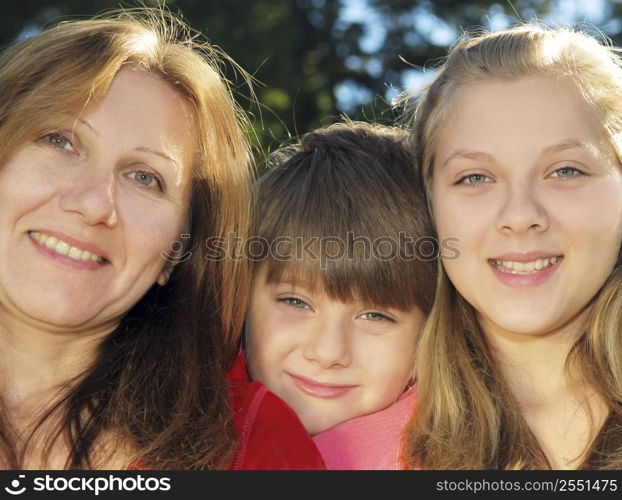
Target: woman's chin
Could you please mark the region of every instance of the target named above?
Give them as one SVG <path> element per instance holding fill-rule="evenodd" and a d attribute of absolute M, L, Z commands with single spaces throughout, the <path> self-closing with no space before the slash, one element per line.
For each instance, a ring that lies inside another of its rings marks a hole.
<path fill-rule="evenodd" d="M 34 324 L 44 329 L 65 330 L 72 330 L 92 327 L 93 329 L 97 329 L 107 321 L 98 319 L 101 312 L 94 304 L 86 304 L 78 300 L 63 300 L 58 297 L 41 298 L 35 301 L 33 296 L 26 299 L 14 304 L 15 308 L 12 312 L 14 317 L 21 318 L 23 322 Z"/>

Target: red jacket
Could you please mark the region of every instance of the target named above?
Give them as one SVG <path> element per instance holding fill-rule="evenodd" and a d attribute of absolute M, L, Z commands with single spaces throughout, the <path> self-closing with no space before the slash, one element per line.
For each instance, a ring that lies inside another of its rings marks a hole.
<path fill-rule="evenodd" d="M 232 470 L 241 470 L 326 469 L 325 464 L 311 437 L 302 424 L 293 410 L 277 396 L 268 391 L 262 383 L 257 381 L 251 382 L 247 374 L 245 357 L 242 353 L 234 362 L 228 374 L 230 385 L 230 396 L 234 414 L 235 424 L 240 436 L 238 452 L 231 467 Z"/>

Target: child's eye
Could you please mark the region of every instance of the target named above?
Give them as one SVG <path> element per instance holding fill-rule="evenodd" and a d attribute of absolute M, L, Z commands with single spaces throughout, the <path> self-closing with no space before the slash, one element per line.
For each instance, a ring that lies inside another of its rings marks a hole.
<path fill-rule="evenodd" d="M 162 183 L 158 177 L 153 173 L 146 171 L 133 171 L 128 174 L 129 178 L 142 185 L 150 189 L 158 190 L 162 190 Z"/>
<path fill-rule="evenodd" d="M 391 321 L 391 318 L 388 317 L 380 313 L 376 312 L 369 312 L 362 314 L 362 317 L 367 320 L 374 321 Z"/>
<path fill-rule="evenodd" d="M 551 177 L 560 178 L 564 179 L 582 176 L 585 175 L 582 171 L 574 167 L 566 166 L 554 171 L 551 175 Z"/>
<path fill-rule="evenodd" d="M 53 132 L 45 135 L 40 139 L 56 148 L 65 150 L 71 152 L 75 152 L 72 142 L 65 136 L 57 132 Z"/>
<path fill-rule="evenodd" d="M 295 308 L 302 309 L 307 308 L 309 307 L 307 303 L 300 299 L 293 297 L 286 297 L 279 300 L 283 302 L 286 304 Z"/>
<path fill-rule="evenodd" d="M 457 184 L 479 185 L 482 184 L 492 182 L 491 178 L 485 175 L 481 174 L 469 174 L 459 179 L 456 183 Z"/>

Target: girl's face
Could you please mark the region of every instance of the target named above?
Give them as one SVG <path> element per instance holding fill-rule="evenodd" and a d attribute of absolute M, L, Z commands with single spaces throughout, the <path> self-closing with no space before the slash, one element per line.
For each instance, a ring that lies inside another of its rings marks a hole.
<path fill-rule="evenodd" d="M 118 73 L 101 102 L 77 119 L 69 116 L 63 125 L 24 145 L 1 165 L 0 174 L 0 319 L 16 318 L 22 322 L 64 329 L 108 329 L 114 326 L 125 312 L 145 294 L 161 274 L 166 263 L 161 254 L 170 252 L 171 242 L 178 239 L 184 226 L 189 197 L 190 173 L 195 138 L 188 131 L 193 119 L 188 105 L 168 84 L 156 77 L 127 68 Z"/>
<path fill-rule="evenodd" d="M 381 410 L 397 400 L 404 391 L 411 375 L 416 336 L 423 322 L 423 313 L 415 307 L 408 311 L 374 307 L 359 301 L 345 303 L 331 298 L 325 291 L 313 289 L 299 282 L 295 284 L 286 279 L 277 283 L 267 282 L 267 266 L 262 266 L 254 281 L 248 317 L 248 363 L 252 377 L 263 382 L 268 388 L 292 407 L 311 434 L 317 434 L 347 420 Z"/>
<path fill-rule="evenodd" d="M 446 272 L 457 289 L 477 311 L 484 330 L 514 334 L 544 335 L 572 325 L 611 273 L 619 253 L 622 239 L 622 171 L 595 112 L 579 95 L 575 88 L 546 77 L 527 77 L 513 81 L 494 81 L 467 87 L 454 101 L 448 121 L 440 130 L 438 146 L 433 165 L 432 202 L 439 238 L 458 238 L 459 257 L 443 261 Z"/>

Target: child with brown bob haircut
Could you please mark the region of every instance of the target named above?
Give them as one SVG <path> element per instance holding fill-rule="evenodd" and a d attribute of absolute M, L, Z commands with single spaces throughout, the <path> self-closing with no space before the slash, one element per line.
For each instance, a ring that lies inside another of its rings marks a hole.
<path fill-rule="evenodd" d="M 432 304 L 435 284 L 435 260 L 438 248 L 432 234 L 421 189 L 414 172 L 405 130 L 390 127 L 350 122 L 329 126 L 304 135 L 298 145 L 280 150 L 272 156 L 274 167 L 259 180 L 255 240 L 264 246 L 261 255 L 255 250 L 257 263 L 247 321 L 247 359 L 251 377 L 262 382 L 294 409 L 313 437 L 329 469 L 399 469 L 400 434 L 411 413 L 415 397 L 411 378 L 417 335 Z"/>

